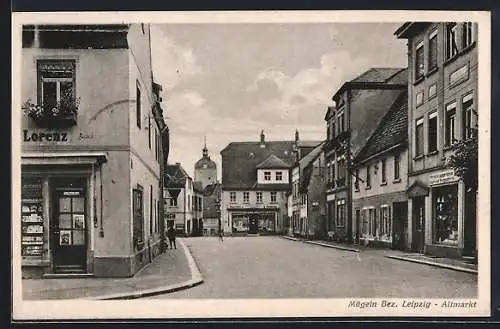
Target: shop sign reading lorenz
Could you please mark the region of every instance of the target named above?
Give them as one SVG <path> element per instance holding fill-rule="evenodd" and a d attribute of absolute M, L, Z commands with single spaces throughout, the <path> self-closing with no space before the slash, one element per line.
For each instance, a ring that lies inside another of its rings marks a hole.
<path fill-rule="evenodd" d="M 429 177 L 429 184 L 430 186 L 451 183 L 458 181 L 458 177 L 454 174 L 453 168 L 449 170 L 443 171 L 436 173 L 430 174 Z"/>
<path fill-rule="evenodd" d="M 69 141 L 67 132 L 31 132 L 25 129 L 24 131 L 23 129 L 23 137 L 24 142 L 42 142 L 46 141 L 53 142 L 65 142 Z"/>

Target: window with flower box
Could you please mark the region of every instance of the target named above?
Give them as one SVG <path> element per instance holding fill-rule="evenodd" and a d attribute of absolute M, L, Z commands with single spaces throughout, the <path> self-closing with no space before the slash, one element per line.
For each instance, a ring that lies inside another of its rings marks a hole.
<path fill-rule="evenodd" d="M 70 126 L 76 124 L 76 115 L 78 111 L 79 101 L 76 97 L 75 88 L 75 76 L 76 66 L 74 60 L 37 60 L 38 89 L 37 98 L 37 104 L 32 103 L 30 99 L 26 101 L 24 105 L 25 113 L 39 125 L 53 125 L 57 127 L 58 123 Z"/>

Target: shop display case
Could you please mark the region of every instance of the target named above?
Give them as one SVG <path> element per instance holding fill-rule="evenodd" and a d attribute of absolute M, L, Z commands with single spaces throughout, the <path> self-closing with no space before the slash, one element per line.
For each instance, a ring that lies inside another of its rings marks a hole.
<path fill-rule="evenodd" d="M 43 250 L 43 209 L 42 198 L 38 199 L 22 199 L 21 220 L 21 238 L 22 256 L 42 256 Z"/>

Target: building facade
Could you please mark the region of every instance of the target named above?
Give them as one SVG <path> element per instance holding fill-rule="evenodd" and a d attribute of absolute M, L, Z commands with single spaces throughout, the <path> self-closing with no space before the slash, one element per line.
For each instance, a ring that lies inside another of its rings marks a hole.
<path fill-rule="evenodd" d="M 388 247 L 400 250 L 410 250 L 407 234 L 408 223 L 407 208 L 407 197 L 406 190 L 408 186 L 407 165 L 408 160 L 407 147 L 407 109 L 406 98 L 402 103 L 396 104 L 384 117 L 378 127 L 354 160 L 353 165 L 355 172 L 352 188 L 353 192 L 353 205 L 352 210 L 354 241 L 361 244 Z"/>
<path fill-rule="evenodd" d="M 265 141 L 265 136 L 262 131 L 259 142 L 233 142 L 221 151 L 222 159 L 222 185 L 221 208 L 221 223 L 225 234 L 267 234 L 284 233 L 284 223 L 288 222 L 287 199 L 290 188 L 290 169 L 299 153 L 311 152 L 311 142 L 299 142 L 297 133 L 294 141 Z"/>
<path fill-rule="evenodd" d="M 446 164 L 455 142 L 469 137 L 477 123 L 478 76 L 477 71 L 478 58 L 477 51 L 477 24 L 469 22 L 429 23 L 406 22 L 395 33 L 398 38 L 407 39 L 409 76 L 408 91 L 409 179 L 409 194 L 408 213 L 411 223 L 409 231 L 412 249 L 423 253 L 452 257 L 457 257 L 473 253 L 476 248 L 476 191 L 468 192 L 463 183 Z"/>
<path fill-rule="evenodd" d="M 216 235 L 218 231 L 219 226 L 220 214 L 220 204 L 221 192 L 222 188 L 221 184 L 217 182 L 206 186 L 203 192 L 203 235 L 209 236 Z"/>
<path fill-rule="evenodd" d="M 195 196 L 194 188 L 192 179 L 182 167 L 180 163 L 177 163 L 173 165 L 167 165 L 165 169 L 164 196 L 165 218 L 165 227 L 167 228 L 173 226 L 179 235 L 191 236 L 193 232 L 193 220 L 195 214 L 194 210 Z"/>
<path fill-rule="evenodd" d="M 292 200 L 292 231 L 294 236 L 311 237 L 318 236 L 318 232 L 315 227 L 315 223 L 319 220 L 318 216 L 312 216 L 312 209 L 319 209 L 321 190 L 324 184 L 320 181 L 316 181 L 318 174 L 324 172 L 324 168 L 321 172 L 319 165 L 324 165 L 322 150 L 324 144 L 319 142 L 319 145 L 297 162 L 292 169 Z M 320 191 L 319 196 L 317 191 Z"/>
<path fill-rule="evenodd" d="M 193 190 L 192 201 L 191 203 L 193 207 L 192 208 L 193 217 L 192 218 L 193 228 L 191 234 L 193 236 L 203 236 L 203 208 L 204 200 L 203 198 L 204 194 L 204 190 L 201 182 L 193 182 Z"/>
<path fill-rule="evenodd" d="M 131 276 L 160 253 L 161 229 L 159 212 L 161 201 L 160 164 L 169 148 L 161 142 L 169 139 L 159 103 L 159 86 L 153 83 L 149 30 L 147 23 L 126 25 L 45 26 L 27 25 L 23 26 L 22 71 L 21 91 L 24 113 L 21 123 L 22 154 L 21 165 L 21 226 L 22 270 L 25 277 L 79 273 L 98 276 L 126 277 Z"/>
<path fill-rule="evenodd" d="M 352 192 L 353 174 L 351 166 L 352 159 L 358 154 L 368 139 L 373 133 L 393 103 L 401 101 L 402 94 L 407 88 L 407 74 L 406 69 L 394 68 L 372 68 L 351 81 L 344 83 L 332 98 L 336 105 L 328 108 L 325 118 L 327 125 L 327 137 L 324 149 L 325 153 L 327 170 L 327 216 L 329 235 L 338 241 L 353 241 L 355 237 L 351 218 L 352 198 Z"/>

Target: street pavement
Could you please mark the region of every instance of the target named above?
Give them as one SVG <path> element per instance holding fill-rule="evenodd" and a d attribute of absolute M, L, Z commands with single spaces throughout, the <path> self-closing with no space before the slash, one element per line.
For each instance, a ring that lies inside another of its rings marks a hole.
<path fill-rule="evenodd" d="M 153 262 L 142 269 L 133 277 L 129 278 L 79 278 L 23 279 L 22 283 L 23 297 L 24 300 L 59 299 L 96 298 L 103 296 L 119 295 L 124 294 L 134 294 L 151 289 L 159 289 L 163 287 L 167 288 L 175 285 L 179 285 L 192 279 L 192 275 L 187 257 L 179 242 L 175 250 L 168 250 L 164 253 L 158 256 Z"/>
<path fill-rule="evenodd" d="M 468 298 L 477 296 L 477 275 L 387 258 L 382 250 L 368 250 L 357 253 L 287 240 L 279 237 L 226 237 L 222 243 L 215 236 L 184 239 L 191 252 L 204 278 L 204 284 L 192 288 L 172 293 L 149 297 L 150 299 L 167 298 L 353 298 L 386 298 Z"/>

